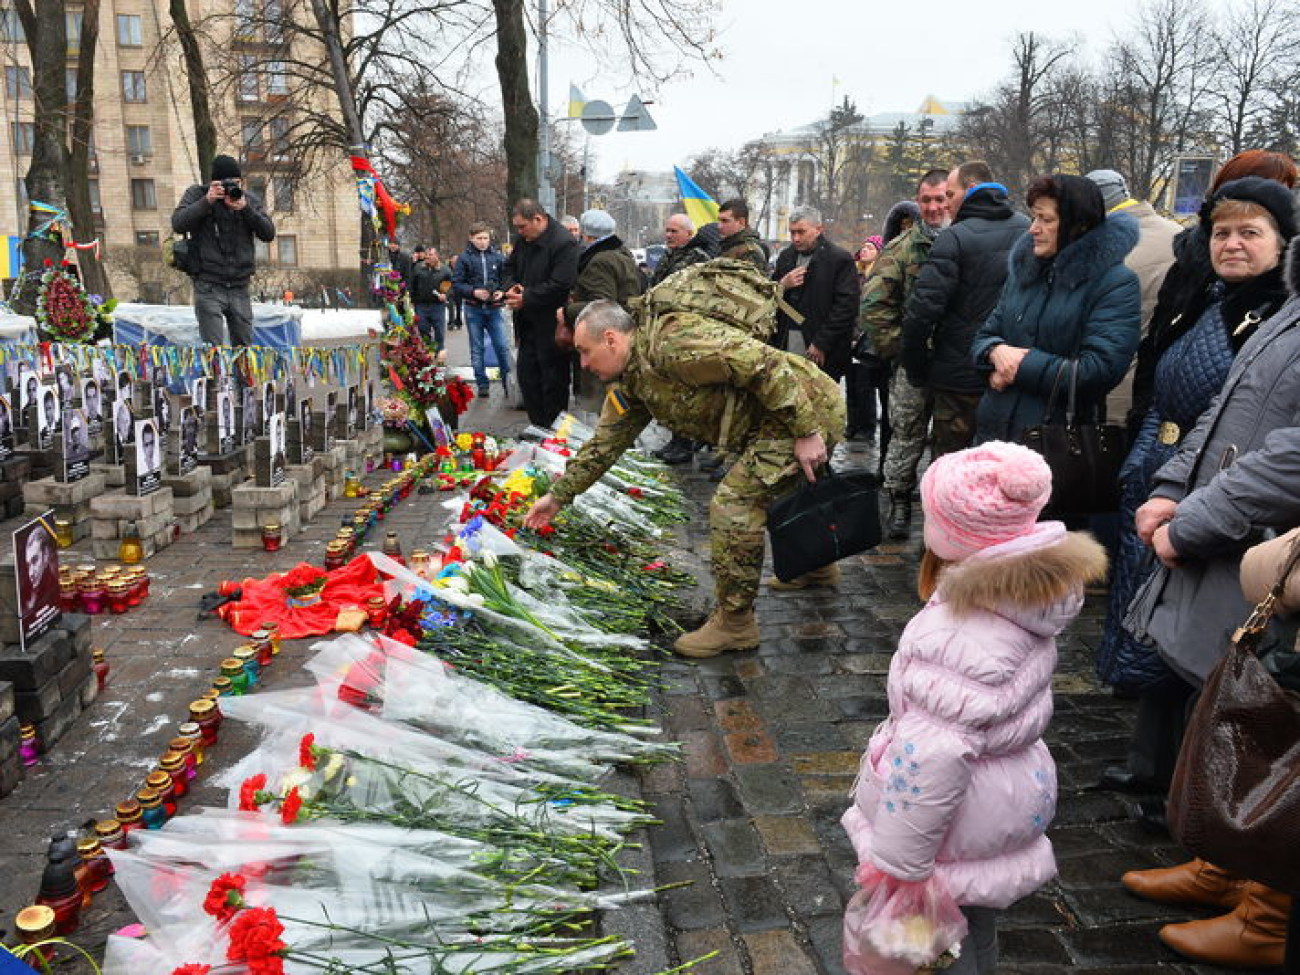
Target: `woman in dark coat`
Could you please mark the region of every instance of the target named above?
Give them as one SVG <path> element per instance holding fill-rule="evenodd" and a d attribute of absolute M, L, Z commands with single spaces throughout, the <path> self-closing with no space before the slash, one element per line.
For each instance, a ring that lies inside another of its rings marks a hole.
<path fill-rule="evenodd" d="M 995 440 L 1018 442 L 1026 429 L 1046 422 L 1064 422 L 1071 360 L 1077 360 L 1077 417 L 1085 423 L 1102 414 L 1106 394 L 1122 380 L 1139 342 L 1141 309 L 1138 277 L 1122 263 L 1138 239 L 1137 221 L 1121 212 L 1107 217 L 1100 190 L 1084 177 L 1057 175 L 1035 179 L 1026 198 L 1034 218 L 1028 234 L 1011 249 L 1009 275 L 996 308 L 975 336 L 971 351 L 976 367 L 986 372 L 989 384 L 978 409 L 976 442 Z M 1059 385 L 1056 401 L 1049 404 L 1053 388 Z"/>
<path fill-rule="evenodd" d="M 1203 211 L 1203 232 L 1214 277 L 1197 304 L 1204 309 L 1162 355 L 1154 372 L 1151 404 L 1120 474 L 1122 501 L 1119 548 L 1109 591 L 1109 611 L 1098 652 L 1097 671 L 1100 680 L 1125 692 L 1140 694 L 1138 719 L 1125 768 L 1106 769 L 1101 780 L 1103 787 L 1163 793 L 1172 775 L 1190 686 L 1170 671 L 1150 642 L 1136 639 L 1123 629 L 1123 620 L 1134 594 L 1155 565 L 1154 556 L 1136 535 L 1135 513 L 1150 495 L 1156 472 L 1177 452 L 1182 441 L 1219 392 L 1237 353 L 1258 327 L 1282 306 L 1288 297 L 1281 265 L 1282 250 L 1297 231 L 1295 206 L 1290 191 L 1279 183 L 1253 176 L 1227 183 L 1209 199 Z"/>

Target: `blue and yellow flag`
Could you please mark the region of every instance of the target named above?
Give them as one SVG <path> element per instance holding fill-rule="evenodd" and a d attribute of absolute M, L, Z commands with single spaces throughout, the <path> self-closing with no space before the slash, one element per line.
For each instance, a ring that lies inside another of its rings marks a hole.
<path fill-rule="evenodd" d="M 586 98 L 577 86 L 571 83 L 567 109 L 567 117 L 572 119 L 581 118 L 586 104 Z"/>
<path fill-rule="evenodd" d="M 693 181 L 680 167 L 673 166 L 686 214 L 697 228 L 717 220 L 720 205 Z"/>

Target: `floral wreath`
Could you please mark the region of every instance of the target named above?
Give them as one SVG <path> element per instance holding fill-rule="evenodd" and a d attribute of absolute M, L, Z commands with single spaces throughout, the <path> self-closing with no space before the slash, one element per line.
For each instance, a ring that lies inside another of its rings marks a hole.
<path fill-rule="evenodd" d="M 41 277 L 37 300 L 36 318 L 40 328 L 54 340 L 67 343 L 87 343 L 92 340 L 100 323 L 101 309 L 86 292 L 78 279 L 70 272 L 66 261 L 57 267 L 47 259 L 46 268 Z"/>

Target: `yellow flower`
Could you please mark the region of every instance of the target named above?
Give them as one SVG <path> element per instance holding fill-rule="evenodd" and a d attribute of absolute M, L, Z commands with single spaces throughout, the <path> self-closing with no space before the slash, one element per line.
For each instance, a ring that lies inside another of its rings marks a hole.
<path fill-rule="evenodd" d="M 468 451 L 472 449 L 473 441 L 472 436 L 468 433 L 462 432 L 457 435 L 456 440 L 456 444 L 459 449 L 463 451 Z"/>
<path fill-rule="evenodd" d="M 523 468 L 516 468 L 507 478 L 503 485 L 504 489 L 511 493 L 516 492 L 527 498 L 532 497 L 534 492 L 534 478 L 526 473 Z"/>

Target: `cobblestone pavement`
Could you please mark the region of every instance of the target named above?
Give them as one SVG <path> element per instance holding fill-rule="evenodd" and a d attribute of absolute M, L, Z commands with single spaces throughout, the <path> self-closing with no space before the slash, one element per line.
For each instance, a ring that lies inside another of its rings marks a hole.
<path fill-rule="evenodd" d="M 640 789 L 661 820 L 628 855 L 636 884 L 671 885 L 654 905 L 622 911 L 606 925 L 636 939 L 640 953 L 627 972 L 653 972 L 716 951 L 718 955 L 692 969 L 698 975 L 834 975 L 839 972 L 839 917 L 850 890 L 854 856 L 838 824 L 864 742 L 885 711 L 883 688 L 890 655 L 914 602 L 915 540 L 849 560 L 839 593 L 762 594 L 758 609 L 765 639 L 758 650 L 700 663 L 667 662 L 657 715 L 669 737 L 685 742 L 685 761 L 641 773 Z M 198 599 L 224 579 L 264 575 L 304 560 L 320 564 L 325 543 L 351 504 L 337 500 L 279 554 L 231 549 L 228 511 L 150 560 L 154 590 L 148 604 L 125 616 L 94 619 L 94 635 L 113 665 L 108 689 L 0 808 L 0 928 L 9 928 L 15 911 L 34 897 L 49 833 L 104 815 L 150 769 L 191 700 L 215 677 L 220 659 L 242 641 L 220 621 L 197 619 Z M 1183 965 L 1154 938 L 1160 924 L 1190 916 L 1126 896 L 1117 882 L 1123 869 L 1180 861 L 1180 852 L 1167 842 L 1155 844 L 1128 822 L 1122 797 L 1089 789 L 1101 768 L 1121 755 L 1132 708 L 1096 687 L 1089 676 L 1102 602 L 1096 597 L 1063 641 L 1050 743 L 1059 765 L 1062 795 L 1053 837 L 1062 869 L 1059 883 L 1013 907 L 1002 926 L 1003 971 L 1028 975 L 1072 971 L 1100 973 L 1213 972 L 1210 968 Z M 251 748 L 253 732 L 229 721 L 188 805 L 224 805 L 225 793 L 204 783 Z M 387 520 L 409 548 L 434 541 L 433 497 L 412 495 Z M 87 912 L 75 940 L 96 951 L 106 934 L 132 919 L 112 886 Z M 702 474 L 688 471 L 683 478 L 697 515 L 684 530 L 682 558 L 700 567 L 707 548 L 704 511 L 712 486 Z M 463 426 L 512 433 L 526 425 L 497 387 L 491 400 L 472 403 Z M 272 690 L 304 683 L 310 641 L 287 642 L 266 683 Z M 451 333 L 453 361 L 466 360 L 464 332 Z M 847 455 L 848 463 L 875 463 L 869 452 Z"/>

